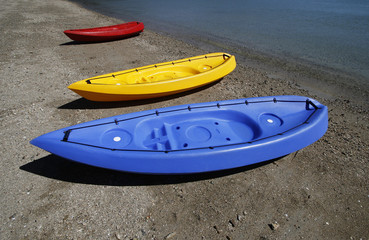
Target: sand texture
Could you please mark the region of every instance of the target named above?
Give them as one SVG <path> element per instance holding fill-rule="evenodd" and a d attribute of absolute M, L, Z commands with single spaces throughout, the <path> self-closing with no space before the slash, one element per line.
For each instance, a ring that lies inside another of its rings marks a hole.
<path fill-rule="evenodd" d="M 266 65 L 239 64 L 235 70 L 219 82 L 190 92 L 159 99 L 132 102 L 98 103 L 85 100 L 66 88 L 69 84 L 89 77 L 126 69 L 204 54 L 208 51 L 146 29 L 140 36 L 118 41 L 90 44 L 77 44 L 63 34 L 63 30 L 118 24 L 122 21 L 91 12 L 65 0 L 35 1 L 18 0 L 8 1 L 0 0 L 0 29 L 1 115 L 0 230 L 0 239 L 303 239 L 369 239 L 369 208 L 368 87 L 338 73 L 322 75 L 295 71 L 293 67 L 285 66 L 280 69 Z M 91 167 L 65 160 L 29 144 L 30 140 L 42 134 L 78 123 L 120 114 L 175 105 L 269 95 L 302 95 L 316 99 L 329 107 L 329 130 L 319 141 L 297 152 L 272 162 L 223 172 L 181 176 L 151 176 L 118 172 Z M 247 54 L 229 49 L 241 62 L 247 63 Z M 215 47 L 213 51 L 224 51 Z"/>

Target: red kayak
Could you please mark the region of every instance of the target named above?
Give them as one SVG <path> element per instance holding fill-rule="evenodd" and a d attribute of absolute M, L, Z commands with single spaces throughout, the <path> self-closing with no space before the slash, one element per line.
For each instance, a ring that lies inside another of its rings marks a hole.
<path fill-rule="evenodd" d="M 121 39 L 137 35 L 144 30 L 144 24 L 140 22 L 129 22 L 125 23 L 116 25 L 100 27 L 95 28 L 77 29 L 67 30 L 63 32 L 70 38 L 75 41 L 86 42 L 96 42 L 109 41 Z"/>

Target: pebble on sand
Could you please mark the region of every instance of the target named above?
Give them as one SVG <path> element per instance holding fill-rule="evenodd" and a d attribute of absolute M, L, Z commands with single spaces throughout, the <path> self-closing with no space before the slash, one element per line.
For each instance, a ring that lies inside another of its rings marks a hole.
<path fill-rule="evenodd" d="M 275 230 L 279 228 L 280 225 L 276 222 L 272 223 L 267 225 L 272 229 L 270 230 Z"/>

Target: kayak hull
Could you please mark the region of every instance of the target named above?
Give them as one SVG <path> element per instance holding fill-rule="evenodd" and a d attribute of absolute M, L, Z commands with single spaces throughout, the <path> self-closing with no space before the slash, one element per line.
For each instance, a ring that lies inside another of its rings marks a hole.
<path fill-rule="evenodd" d="M 328 114 L 327 107 L 312 99 L 298 96 L 276 96 L 192 104 L 126 114 L 84 123 L 58 130 L 41 136 L 32 140 L 32 144 L 59 156 L 78 162 L 98 167 L 123 171 L 150 174 L 184 174 L 215 171 L 239 167 L 261 162 L 281 157 L 301 149 L 313 143 L 323 136 L 328 127 Z"/>
<path fill-rule="evenodd" d="M 223 53 L 212 53 L 204 55 L 168 62 L 161 63 L 123 71 L 111 73 L 79 81 L 72 84 L 67 87 L 86 99 L 94 101 L 124 101 L 153 98 L 166 96 L 194 89 L 214 82 L 222 78 L 234 70 L 236 66 L 236 61 L 234 56 Z"/>
<path fill-rule="evenodd" d="M 84 42 L 97 42 L 110 41 L 122 39 L 127 38 L 138 35 L 144 30 L 144 24 L 140 22 L 130 22 L 116 25 L 101 27 L 94 28 L 78 29 L 65 30 L 64 33 L 71 39 L 75 41 Z"/>

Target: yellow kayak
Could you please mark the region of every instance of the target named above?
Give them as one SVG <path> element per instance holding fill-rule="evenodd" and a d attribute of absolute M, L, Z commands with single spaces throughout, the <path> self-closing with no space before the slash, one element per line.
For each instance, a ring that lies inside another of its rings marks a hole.
<path fill-rule="evenodd" d="M 224 53 L 213 53 L 204 55 L 168 62 L 131 69 L 98 76 L 73 83 L 68 88 L 85 98 L 94 101 L 123 101 L 152 98 L 165 96 L 189 90 L 211 83 L 222 78 L 234 70 L 236 66 L 235 56 Z"/>

